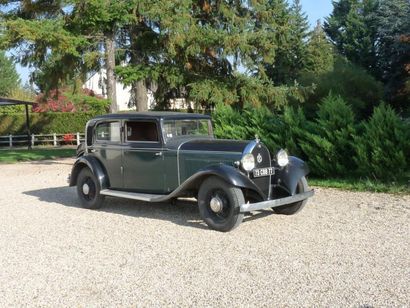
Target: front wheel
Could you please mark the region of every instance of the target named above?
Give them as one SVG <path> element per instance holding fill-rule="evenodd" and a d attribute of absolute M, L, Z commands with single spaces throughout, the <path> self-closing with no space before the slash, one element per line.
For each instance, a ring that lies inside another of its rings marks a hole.
<path fill-rule="evenodd" d="M 89 168 L 83 168 L 80 172 L 77 179 L 77 193 L 80 200 L 81 204 L 84 208 L 91 209 L 97 209 L 101 207 L 104 200 L 104 196 L 100 194 L 100 189 L 101 191 L 100 185 L 96 177 Z"/>
<path fill-rule="evenodd" d="M 300 201 L 290 204 L 283 206 L 272 208 L 273 209 L 275 213 L 280 214 L 287 215 L 291 215 L 295 214 L 301 210 L 303 208 L 307 201 L 307 199 Z M 297 185 L 296 192 L 296 194 L 300 194 L 308 191 L 309 189 L 307 181 L 305 177 L 302 177 L 299 181 Z"/>
<path fill-rule="evenodd" d="M 217 177 L 212 176 L 205 180 L 200 187 L 198 195 L 198 202 L 200 214 L 202 218 L 211 229 L 223 232 L 227 232 L 237 227 L 243 221 L 244 214 L 240 212 L 240 206 L 245 203 L 242 190 L 224 181 Z"/>

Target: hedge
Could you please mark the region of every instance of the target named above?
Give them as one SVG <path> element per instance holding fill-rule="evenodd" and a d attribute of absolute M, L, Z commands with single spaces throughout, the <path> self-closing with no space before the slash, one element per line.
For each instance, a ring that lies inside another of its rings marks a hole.
<path fill-rule="evenodd" d="M 86 122 L 97 114 L 91 112 L 87 113 L 73 113 L 51 112 L 49 113 L 30 113 L 31 133 L 36 134 L 63 133 L 83 132 Z M 26 130 L 26 122 L 25 114 L 11 114 L 7 115 L 0 115 L 0 135 L 19 134 L 25 134 Z"/>
<path fill-rule="evenodd" d="M 213 118 L 215 126 L 215 135 L 220 138 L 251 139 L 257 134 L 273 153 L 282 147 L 288 150 L 291 155 L 298 156 L 307 161 L 310 167 L 312 175 L 319 177 L 351 177 L 364 178 L 389 182 L 410 180 L 410 124 L 402 119 L 389 107 L 383 104 L 374 108 L 372 115 L 368 120 L 355 120 L 352 108 L 341 97 L 330 94 L 322 101 L 316 114 L 313 118 L 307 119 L 302 108 L 287 107 L 282 113 L 276 114 L 264 108 L 253 108 L 249 106 L 241 110 L 236 110 L 229 106 L 218 106 L 213 114 Z"/>

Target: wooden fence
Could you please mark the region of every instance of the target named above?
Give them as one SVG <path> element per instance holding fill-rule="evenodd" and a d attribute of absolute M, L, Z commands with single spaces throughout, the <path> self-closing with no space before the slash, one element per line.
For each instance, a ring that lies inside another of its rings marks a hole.
<path fill-rule="evenodd" d="M 32 146 L 39 145 L 51 145 L 55 147 L 63 145 L 78 145 L 83 142 L 85 137 L 83 133 L 76 132 L 78 133 L 59 134 L 55 133 L 51 134 L 32 134 L 30 137 Z M 18 146 L 24 146 L 28 144 L 28 135 L 10 135 L 5 136 L 0 136 L 0 147 L 8 147 L 10 148 Z"/>

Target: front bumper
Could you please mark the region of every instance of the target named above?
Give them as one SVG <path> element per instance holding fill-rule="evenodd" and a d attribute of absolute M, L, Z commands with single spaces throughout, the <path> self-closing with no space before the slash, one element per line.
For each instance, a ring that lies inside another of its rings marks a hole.
<path fill-rule="evenodd" d="M 250 204 L 250 203 L 245 204 L 241 205 L 240 210 L 240 212 L 247 212 L 265 209 L 268 208 L 277 207 L 301 201 L 313 196 L 314 194 L 314 190 L 312 190 L 299 194 L 283 198 L 265 201 Z"/>

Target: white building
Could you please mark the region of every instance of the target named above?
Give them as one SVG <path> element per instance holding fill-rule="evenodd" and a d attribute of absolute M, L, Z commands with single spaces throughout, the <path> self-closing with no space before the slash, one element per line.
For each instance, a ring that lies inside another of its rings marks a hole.
<path fill-rule="evenodd" d="M 106 81 L 106 69 L 101 69 L 100 71 L 94 74 L 84 83 L 83 88 L 91 89 L 95 93 L 104 97 L 107 98 Z M 129 104 L 131 96 L 131 86 L 125 86 L 121 83 L 117 81 L 116 84 L 116 96 L 118 109 L 119 111 L 130 110 L 135 110 L 135 107 L 130 107 Z M 155 103 L 152 91 L 148 90 L 147 95 L 147 109 L 152 109 L 155 105 Z"/>

